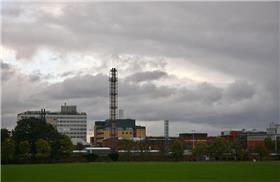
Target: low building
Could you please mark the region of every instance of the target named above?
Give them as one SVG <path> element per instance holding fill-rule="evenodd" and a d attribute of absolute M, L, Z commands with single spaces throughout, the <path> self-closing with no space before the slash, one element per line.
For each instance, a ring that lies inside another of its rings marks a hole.
<path fill-rule="evenodd" d="M 165 148 L 166 142 L 166 137 L 164 136 L 148 136 L 145 141 L 149 148 L 149 149 L 156 150 L 163 150 Z M 172 146 L 173 143 L 177 140 L 178 140 L 178 137 L 168 137 L 168 146 Z"/>
<path fill-rule="evenodd" d="M 179 136 L 179 140 L 183 142 L 184 144 L 186 149 L 193 149 L 197 143 L 207 143 L 208 139 L 208 134 L 206 133 L 180 133 Z"/>
<path fill-rule="evenodd" d="M 59 133 L 64 134 L 70 137 L 73 143 L 74 144 L 81 143 L 85 144 L 86 143 L 87 133 L 87 114 L 84 112 L 77 112 L 77 107 L 73 105 L 66 105 L 66 102 L 65 104 L 61 106 L 61 110 L 60 112 L 40 111 L 27 111 L 22 113 L 18 113 L 17 117 L 18 122 L 19 120 L 33 117 L 34 118 L 43 118 L 47 121 L 46 122 L 51 124 L 56 128 Z"/>
<path fill-rule="evenodd" d="M 144 140 L 146 136 L 146 128 L 143 126 L 136 126 L 135 121 L 136 120 L 130 119 L 118 119 L 116 122 L 116 136 L 118 140 Z M 112 133 L 111 128 L 111 124 L 109 120 L 105 120 L 107 121 L 97 121 L 95 122 L 94 131 L 94 136 L 95 140 L 94 143 L 96 146 L 111 146 Z"/>
<path fill-rule="evenodd" d="M 247 148 L 248 150 L 252 150 L 258 145 L 264 145 L 265 138 L 267 138 L 267 133 L 263 131 L 259 131 L 251 130 L 253 131 L 239 130 L 235 130 L 233 131 L 225 131 L 221 132 L 221 137 L 222 137 L 229 141 L 234 142 L 238 142 L 244 147 L 242 148 Z"/>

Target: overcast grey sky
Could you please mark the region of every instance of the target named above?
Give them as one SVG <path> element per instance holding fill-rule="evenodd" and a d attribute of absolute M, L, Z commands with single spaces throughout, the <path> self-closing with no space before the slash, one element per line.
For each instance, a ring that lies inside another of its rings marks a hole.
<path fill-rule="evenodd" d="M 161 120 L 170 119 L 171 135 L 175 135 L 181 132 L 189 132 L 193 130 L 218 134 L 220 130 L 229 129 L 248 128 L 265 129 L 269 122 L 279 122 L 279 2 L 207 2 L 119 3 L 7 3 L 2 4 L 2 85 L 2 127 L 14 127 L 16 123 L 16 114 L 28 110 L 44 108 L 51 110 L 59 110 L 60 105 L 65 102 L 77 105 L 79 111 L 87 111 L 89 123 L 108 118 L 108 76 L 110 67 L 116 67 L 119 72 L 119 108 L 124 109 L 125 117 L 138 119 L 141 125 L 147 125 L 148 135 L 163 135 L 163 124 Z"/>

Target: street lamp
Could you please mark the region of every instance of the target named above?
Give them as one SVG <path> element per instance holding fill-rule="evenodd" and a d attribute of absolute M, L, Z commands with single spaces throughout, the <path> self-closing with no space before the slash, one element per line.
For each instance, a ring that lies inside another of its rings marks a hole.
<path fill-rule="evenodd" d="M 192 137 L 193 135 L 192 139 L 193 143 L 192 145 L 192 149 L 194 149 L 194 136 L 195 130 L 192 130 L 192 135 L 193 133 Z"/>
<path fill-rule="evenodd" d="M 275 152 L 277 155 L 277 134 L 275 134 Z"/>

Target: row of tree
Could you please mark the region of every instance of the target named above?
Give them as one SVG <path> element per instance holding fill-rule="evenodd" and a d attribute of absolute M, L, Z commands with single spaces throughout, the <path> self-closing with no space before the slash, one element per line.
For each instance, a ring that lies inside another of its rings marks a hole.
<path fill-rule="evenodd" d="M 212 158 L 210 159 L 219 160 L 248 160 L 250 156 L 255 157 L 262 159 L 268 157 L 270 153 L 275 151 L 274 146 L 274 142 L 269 137 L 265 139 L 264 143 L 262 144 L 255 145 L 254 147 L 249 149 L 248 146 L 243 146 L 240 142 L 236 141 L 231 142 L 221 137 L 218 137 L 211 142 L 209 143 L 200 143 L 196 144 L 194 149 L 193 150 L 192 154 L 195 158 L 196 159 L 200 159 L 204 157 L 205 156 Z M 276 142 L 280 143 L 279 141 Z"/>
<path fill-rule="evenodd" d="M 6 129 L 1 129 L 1 155 L 2 163 L 25 162 L 38 162 L 61 161 L 66 157 L 71 156 L 74 147 L 69 137 L 65 135 L 61 135 L 52 125 L 47 123 L 43 119 L 29 118 L 18 121 L 17 125 L 13 131 L 9 131 Z M 192 159 L 201 160 L 208 156 L 212 160 L 247 160 L 250 154 L 249 152 L 256 154 L 261 159 L 267 156 L 271 152 L 275 152 L 275 142 L 268 138 L 265 140 L 264 145 L 257 145 L 250 151 L 249 151 L 247 147 L 236 141 L 235 142 L 231 142 L 221 137 L 218 137 L 209 143 L 197 143 L 192 152 Z M 123 140 L 118 142 L 118 147 L 126 151 L 126 160 L 132 160 L 132 150 L 140 151 L 140 157 L 144 160 L 149 160 L 148 158 L 151 147 L 145 140 L 136 142 L 129 140 Z M 159 153 L 157 155 L 163 159 L 183 160 L 184 156 L 185 147 L 183 143 L 178 140 L 174 142 L 169 146 L 165 146 L 164 143 L 158 144 Z M 94 161 L 99 156 L 93 155 L 89 155 L 87 157 L 88 161 Z M 118 154 L 113 153 L 108 156 L 114 161 L 118 159 Z M 82 150 L 84 147 L 81 143 L 76 146 L 77 150 Z M 280 140 L 277 140 L 277 144 L 280 149 Z"/>
<path fill-rule="evenodd" d="M 273 141 L 269 138 L 265 139 L 264 144 L 255 145 L 255 147 L 248 149 L 247 145 L 245 145 L 237 141 L 231 142 L 222 137 L 217 137 L 212 141 L 205 143 L 206 142 L 201 143 L 197 143 L 192 151 L 192 154 L 187 156 L 191 157 L 188 159 L 199 160 L 206 160 L 207 158 L 210 160 L 248 160 L 250 156 L 255 157 L 261 159 L 268 157 L 269 153 L 275 152 L 275 141 Z M 175 160 L 183 160 L 186 147 L 185 147 L 184 143 L 179 140 L 177 140 L 167 147 L 164 146 L 164 143 L 158 145 L 159 151 L 158 155 L 167 158 Z M 124 140 L 120 143 L 120 147 L 126 151 L 127 160 L 130 160 L 132 156 L 132 150 L 138 150 L 144 160 L 146 155 L 147 157 L 147 153 L 150 149 L 149 144 L 144 141 L 139 141 L 135 142 L 130 140 Z M 280 146 L 280 140 L 277 140 L 278 146 Z"/>
<path fill-rule="evenodd" d="M 1 157 L 2 163 L 20 162 L 51 161 L 59 160 L 62 158 L 71 155 L 74 148 L 73 144 L 68 136 L 59 134 L 55 128 L 50 124 L 41 119 L 31 118 L 27 118 L 29 119 L 24 119 L 17 122 L 17 125 L 13 131 L 9 131 L 6 129 L 1 129 Z"/>

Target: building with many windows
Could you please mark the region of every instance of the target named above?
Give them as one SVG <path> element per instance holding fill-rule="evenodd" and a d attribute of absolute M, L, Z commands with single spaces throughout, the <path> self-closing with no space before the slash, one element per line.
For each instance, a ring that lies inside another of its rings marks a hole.
<path fill-rule="evenodd" d="M 84 144 L 86 143 L 87 135 L 87 114 L 84 112 L 77 112 L 77 107 L 73 105 L 66 105 L 66 102 L 65 104 L 61 106 L 61 111 L 59 112 L 41 111 L 28 111 L 21 113 L 20 112 L 17 116 L 17 120 L 19 120 L 33 117 L 34 118 L 43 118 L 47 121 L 46 122 L 51 124 L 56 128 L 59 133 L 64 134 L 70 137 L 74 145 L 80 142 Z"/>
<path fill-rule="evenodd" d="M 118 140 L 141 140 L 145 139 L 146 135 L 146 128 L 142 126 L 136 126 L 135 121 L 136 120 L 130 119 L 117 119 L 116 124 L 116 136 Z M 109 120 L 105 120 L 107 121 L 97 121 L 95 122 L 94 133 L 94 144 L 97 146 L 109 146 L 111 145 L 112 133 L 111 126 Z"/>

